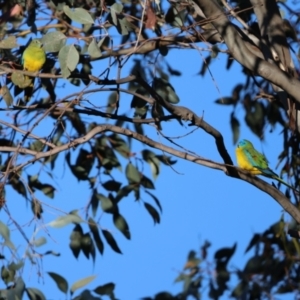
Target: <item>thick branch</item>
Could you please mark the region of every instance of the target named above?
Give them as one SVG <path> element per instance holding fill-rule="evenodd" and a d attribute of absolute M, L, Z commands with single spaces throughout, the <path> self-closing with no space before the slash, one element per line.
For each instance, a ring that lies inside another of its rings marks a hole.
<path fill-rule="evenodd" d="M 284 30 L 283 21 L 280 14 L 277 4 L 275 0 L 250 0 L 254 10 L 258 22 L 262 37 L 264 39 L 268 42 L 270 47 L 273 47 L 280 60 L 286 68 L 284 69 L 286 70 L 291 67 L 291 58 L 288 44 L 286 38 Z"/>
<path fill-rule="evenodd" d="M 211 22 L 223 38 L 234 59 L 247 68 L 265 79 L 278 86 L 294 97 L 296 101 L 300 103 L 300 82 L 295 78 L 281 71 L 279 67 L 264 60 L 253 54 L 248 48 L 235 27 L 229 20 L 215 0 L 193 0 L 202 10 L 207 18 L 211 19 Z"/>
<path fill-rule="evenodd" d="M 183 36 L 165 36 L 153 39 L 149 39 L 144 41 L 137 47 L 134 46 L 129 48 L 125 48 L 118 50 L 112 51 L 114 50 L 108 50 L 102 54 L 101 58 L 90 59 L 91 61 L 95 60 L 104 59 L 108 57 L 117 57 L 125 55 L 140 54 L 146 54 L 158 49 L 162 47 L 170 46 L 174 46 L 178 45 L 182 47 L 183 46 L 193 49 L 192 44 L 198 42 L 207 42 L 214 44 L 223 41 L 217 31 L 213 30 L 209 31 L 203 31 L 200 35 L 196 37 L 191 35 Z"/>
<path fill-rule="evenodd" d="M 141 78 L 142 77 L 137 76 L 137 80 L 141 86 L 142 86 L 150 93 L 153 98 L 172 114 L 179 117 L 181 119 L 187 121 L 191 121 L 193 125 L 195 125 L 203 129 L 207 133 L 215 138 L 215 140 L 219 154 L 220 154 L 226 166 L 227 165 L 233 165 L 231 158 L 228 153 L 224 143 L 223 137 L 219 131 L 203 120 L 203 117 L 198 117 L 194 112 L 187 108 L 182 106 L 176 106 L 166 101 L 158 94 L 156 92 L 148 83 Z M 227 171 L 229 173 L 235 172 L 235 170 L 231 168 L 228 168 Z"/>
<path fill-rule="evenodd" d="M 279 190 L 257 177 L 254 177 L 242 170 L 233 166 L 228 166 L 197 156 L 182 151 L 176 150 L 170 147 L 157 142 L 143 135 L 137 133 L 128 129 L 123 128 L 113 125 L 106 124 L 102 125 L 99 125 L 94 128 L 84 136 L 76 139 L 69 143 L 65 144 L 44 152 L 40 152 L 35 155 L 36 156 L 25 163 L 8 170 L 11 172 L 16 172 L 26 166 L 39 160 L 69 149 L 85 143 L 92 139 L 97 135 L 106 131 L 110 131 L 133 138 L 153 148 L 161 150 L 164 152 L 200 165 L 226 172 L 228 167 L 236 170 L 236 172 L 229 174 L 229 176 L 244 180 L 271 196 L 300 224 L 300 212 Z M 6 147 L 5 150 L 13 152 L 16 150 L 11 147 Z M 237 175 L 230 175 L 235 173 Z"/>

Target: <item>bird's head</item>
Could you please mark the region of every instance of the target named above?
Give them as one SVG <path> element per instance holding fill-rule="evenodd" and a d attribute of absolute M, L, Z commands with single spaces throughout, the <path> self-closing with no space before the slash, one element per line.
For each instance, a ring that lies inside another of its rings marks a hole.
<path fill-rule="evenodd" d="M 237 146 L 239 148 L 243 148 L 248 146 L 253 147 L 252 143 L 249 141 L 244 139 L 240 141 Z"/>
<path fill-rule="evenodd" d="M 30 46 L 33 46 L 38 48 L 42 48 L 43 44 L 42 44 L 41 40 L 37 39 L 33 39 L 30 44 Z"/>

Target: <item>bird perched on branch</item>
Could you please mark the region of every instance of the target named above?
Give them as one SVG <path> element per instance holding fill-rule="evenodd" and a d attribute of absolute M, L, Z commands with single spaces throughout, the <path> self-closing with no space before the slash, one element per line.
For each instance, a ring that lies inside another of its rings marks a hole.
<path fill-rule="evenodd" d="M 27 71 L 34 72 L 36 72 L 40 71 L 44 64 L 46 60 L 46 56 L 45 52 L 42 47 L 43 46 L 40 40 L 38 39 L 33 39 L 23 53 L 22 57 L 22 61 L 23 69 Z M 29 101 L 33 93 L 34 82 L 34 78 L 32 76 L 31 81 L 32 81 L 28 87 L 26 87 L 24 91 L 24 95 L 25 101 Z"/>
<path fill-rule="evenodd" d="M 274 172 L 268 167 L 268 162 L 265 156 L 256 150 L 253 145 L 250 141 L 244 139 L 239 142 L 236 149 L 236 153 L 237 163 L 239 167 L 250 172 L 251 174 L 256 175 L 262 175 L 276 180 L 290 188 L 294 190 L 296 189 L 290 185 L 283 180 Z"/>

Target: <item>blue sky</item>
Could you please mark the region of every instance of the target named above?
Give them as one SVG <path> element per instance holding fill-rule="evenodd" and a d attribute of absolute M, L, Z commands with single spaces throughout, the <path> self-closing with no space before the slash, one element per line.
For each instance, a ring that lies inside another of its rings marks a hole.
<path fill-rule="evenodd" d="M 81 254 L 78 261 L 73 256 L 68 246 L 72 225 L 59 229 L 50 228 L 46 224 L 74 208 L 80 208 L 80 213 L 84 218 L 84 208 L 88 202 L 91 192 L 86 182 L 78 182 L 70 173 L 68 166 L 62 162 L 65 154 L 61 154 L 55 168 L 56 198 L 52 200 L 37 192 L 38 199 L 61 210 L 50 209 L 44 206 L 44 223 L 35 223 L 27 224 L 31 215 L 30 206 L 8 187 L 7 194 L 7 203 L 14 217 L 30 236 L 37 227 L 41 227 L 37 237 L 45 236 L 48 243 L 40 248 L 40 252 L 51 250 L 61 253 L 61 257 L 46 256 L 42 261 L 42 278 L 38 278 L 38 269 L 27 260 L 22 275 L 27 286 L 40 288 L 49 299 L 66 299 L 65 295 L 57 289 L 53 281 L 45 272 L 55 272 L 65 277 L 70 285 L 76 281 L 92 274 L 98 276 L 87 288 L 93 288 L 109 282 L 116 283 L 115 296 L 120 299 L 138 299 L 164 290 L 174 293 L 181 291 L 183 285 L 173 282 L 184 266 L 188 252 L 192 249 L 198 251 L 206 239 L 212 243 L 207 260 L 213 261 L 213 252 L 222 247 L 231 247 L 237 242 L 237 250 L 229 264 L 232 271 L 237 267 L 243 267 L 247 257 L 244 252 L 253 233 L 264 231 L 271 224 L 279 220 L 282 213 L 281 207 L 270 197 L 244 182 L 228 177 L 223 173 L 178 159 L 173 169 L 162 165 L 161 173 L 155 183 L 156 189 L 154 193 L 162 203 L 163 209 L 161 224 L 155 225 L 141 203 L 135 202 L 132 194 L 120 202 L 120 210 L 130 226 L 132 240 L 128 241 L 117 230 L 112 223 L 110 214 L 101 216 L 100 227 L 111 230 L 124 255 L 115 254 L 106 243 L 103 257 L 97 254 L 95 265 Z M 217 98 L 229 96 L 233 87 L 241 77 L 241 69 L 236 62 L 229 71 L 225 71 L 226 61 L 225 55 L 219 54 L 211 66 L 211 71 L 214 79 L 207 73 L 204 78 L 197 75 L 202 64 L 202 57 L 196 50 L 170 50 L 166 58 L 173 68 L 179 70 L 184 74 L 180 77 L 172 77 L 170 81 L 180 98 L 180 104 L 188 107 L 200 115 L 204 114 L 204 119 L 222 133 L 228 151 L 235 162 L 230 123 L 231 107 L 226 107 L 213 103 Z M 271 169 L 275 167 L 281 146 L 280 128 L 277 126 L 271 135 L 266 127 L 266 140 L 262 144 L 243 123 L 244 111 L 238 106 L 237 115 L 241 121 L 241 137 L 251 140 L 258 150 L 263 150 L 269 160 Z M 199 129 L 192 134 L 176 141 L 186 148 L 195 152 L 201 156 L 218 162 L 222 162 L 216 149 L 214 139 Z M 176 120 L 163 125 L 165 135 L 177 136 L 192 130 L 185 124 L 181 128 Z M 24 241 L 13 225 L 11 228 L 12 240 L 18 249 L 18 253 L 22 255 L 26 250 Z M 53 120 L 42 123 L 35 133 L 45 136 L 52 131 Z M 131 97 L 121 96 L 121 110 L 132 116 L 134 112 L 129 110 Z M 153 126 L 146 130 L 146 135 L 159 142 L 169 143 L 158 135 Z M 104 106 L 107 100 L 105 95 L 91 95 L 90 100 Z M 65 89 L 59 90 L 59 98 L 69 94 L 74 87 L 67 84 Z M 26 170 L 30 175 L 34 175 L 41 167 L 36 164 Z M 134 141 L 132 150 L 138 153 L 145 147 Z M 7 222 L 7 216 L 1 211 L 1 222 Z M 124 77 L 128 75 L 130 68 L 125 68 L 122 73 Z M 203 299 L 207 299 L 208 288 L 204 290 Z M 95 120 L 100 124 L 106 121 L 100 117 Z M 143 193 L 143 201 L 152 202 Z M 44 174 L 42 182 L 51 181 Z M 116 176 L 125 179 L 124 175 L 119 172 Z M 150 167 L 146 172 L 147 176 L 151 177 Z M 84 232 L 89 229 L 83 224 Z M 229 286 L 235 287 L 235 280 Z M 162 152 L 151 149 L 159 154 Z M 105 67 L 102 61 L 101 69 Z M 2 117 L 7 113 L 1 112 Z"/>

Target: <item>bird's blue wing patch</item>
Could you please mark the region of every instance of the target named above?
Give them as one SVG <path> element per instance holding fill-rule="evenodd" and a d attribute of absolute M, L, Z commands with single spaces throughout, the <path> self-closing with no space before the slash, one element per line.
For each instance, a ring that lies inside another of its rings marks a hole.
<path fill-rule="evenodd" d="M 251 153 L 248 149 L 243 149 L 243 151 L 246 157 L 249 162 L 253 167 L 257 167 L 257 164 L 256 164 L 254 159 Z"/>
<path fill-rule="evenodd" d="M 265 169 L 258 167 L 255 168 L 259 169 L 262 173 L 262 174 L 266 176 L 273 177 L 273 176 L 278 177 L 278 175 L 270 169 L 269 168 Z"/>

